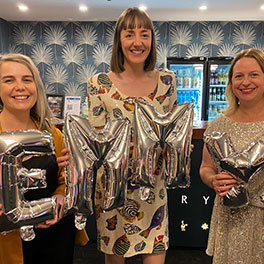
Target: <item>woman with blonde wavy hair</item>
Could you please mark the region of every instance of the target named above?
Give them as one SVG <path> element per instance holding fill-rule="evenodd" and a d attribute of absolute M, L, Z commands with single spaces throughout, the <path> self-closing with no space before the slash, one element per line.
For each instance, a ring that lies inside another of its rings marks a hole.
<path fill-rule="evenodd" d="M 231 189 L 239 185 L 241 181 L 239 178 L 229 172 L 222 170 L 219 166 L 215 164 L 206 147 L 204 146 L 202 163 L 200 169 L 200 175 L 204 183 L 215 190 L 216 196 L 211 221 L 210 231 L 207 249 L 207 254 L 213 257 L 213 264 L 237 264 L 241 263 L 246 264 L 262 264 L 264 260 L 263 240 L 264 236 L 264 173 L 263 169 L 259 170 L 249 182 L 245 183 L 245 187 L 249 194 L 249 200 L 248 204 L 240 208 L 233 209 L 221 203 L 221 198 L 225 196 Z M 217 117 L 212 121 L 205 132 L 205 136 L 209 136 L 214 132 L 226 133 L 231 139 L 233 146 L 236 151 L 240 152 L 247 149 L 253 143 L 264 139 L 264 53 L 256 49 L 252 48 L 250 49 L 241 51 L 233 60 L 228 75 L 229 79 L 226 91 L 226 95 L 229 105 L 224 114 Z"/>
<path fill-rule="evenodd" d="M 42 131 L 45 130 L 52 132 L 56 155 L 43 156 L 37 157 L 31 156 L 22 163 L 24 167 L 28 169 L 37 168 L 46 170 L 46 179 L 47 187 L 45 188 L 27 191 L 24 195 L 27 201 L 56 196 L 58 212 L 55 218 L 36 225 L 34 230 L 36 237 L 31 241 L 22 241 L 20 237 L 19 230 L 14 230 L 10 231 L 5 234 L 0 234 L 0 263 L 16 264 L 49 263 L 73 263 L 74 240 L 76 235 L 73 216 L 64 216 L 64 205 L 65 183 L 63 170 L 58 168 L 56 157 L 61 155 L 61 152 L 64 147 L 62 133 L 51 124 L 50 120 L 53 116 L 46 99 L 45 90 L 37 68 L 29 57 L 19 54 L 6 54 L 0 56 L 0 104 L 2 109 L 0 112 L 0 132 L 37 129 Z M 84 244 L 88 241 L 84 236 L 80 242 Z M 0 215 L 4 216 L 0 208 Z"/>

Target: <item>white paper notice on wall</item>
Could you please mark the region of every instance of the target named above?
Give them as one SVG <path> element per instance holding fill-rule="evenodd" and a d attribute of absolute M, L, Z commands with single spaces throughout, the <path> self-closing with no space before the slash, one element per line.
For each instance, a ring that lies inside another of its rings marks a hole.
<path fill-rule="evenodd" d="M 79 96 L 66 96 L 65 99 L 64 112 L 64 116 L 68 113 L 74 115 L 80 115 L 81 101 L 81 97 Z"/>

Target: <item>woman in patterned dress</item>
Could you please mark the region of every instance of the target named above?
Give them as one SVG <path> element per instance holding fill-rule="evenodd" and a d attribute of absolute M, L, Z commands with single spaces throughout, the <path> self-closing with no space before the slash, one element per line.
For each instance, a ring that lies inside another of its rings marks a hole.
<path fill-rule="evenodd" d="M 217 193 L 212 216 L 207 250 L 207 254 L 213 256 L 213 263 L 218 264 L 222 263 L 229 264 L 259 264 L 264 263 L 264 252 L 263 248 L 264 242 L 264 174 L 263 169 L 256 173 L 245 186 L 249 193 L 249 204 L 240 208 L 232 209 L 222 204 L 220 197 L 224 197 L 231 188 L 239 185 L 239 180 L 233 175 L 221 170 L 214 163 L 206 147 L 204 147 L 202 163 L 200 169 L 200 175 L 205 184 L 214 189 Z M 205 135 L 209 135 L 215 131 L 224 132 L 228 134 L 236 151 L 241 151 L 247 149 L 251 143 L 263 139 L 264 135 L 264 55 L 262 51 L 255 49 L 241 51 L 233 60 L 229 72 L 229 81 L 226 89 L 226 93 L 229 105 L 224 114 L 214 119 L 205 132 Z"/>
<path fill-rule="evenodd" d="M 111 65 L 111 71 L 107 73 L 100 73 L 90 78 L 88 85 L 89 120 L 96 128 L 103 128 L 108 120 L 116 118 L 129 118 L 132 122 L 134 105 L 136 101 L 147 102 L 155 106 L 159 112 L 166 113 L 171 109 L 176 99 L 175 75 L 168 71 L 159 71 L 154 69 L 156 61 L 156 47 L 154 29 L 152 22 L 147 14 L 137 8 L 129 8 L 122 13 L 117 22 L 114 35 Z M 156 187 L 152 189 L 147 200 L 140 200 L 139 186 L 128 183 L 127 202 L 121 210 L 113 210 L 109 212 L 103 212 L 100 206 L 102 197 L 104 197 L 102 185 L 104 179 L 102 170 L 97 171 L 102 180 L 97 180 L 96 204 L 97 214 L 98 244 L 101 251 L 105 253 L 105 260 L 107 264 L 113 263 L 117 264 L 124 263 L 126 257 L 142 254 L 144 264 L 165 263 L 165 253 L 168 247 L 168 226 L 167 195 L 163 177 L 163 160 L 159 159 L 159 168 L 156 172 L 158 181 Z M 134 146 L 131 141 L 131 152 Z"/>

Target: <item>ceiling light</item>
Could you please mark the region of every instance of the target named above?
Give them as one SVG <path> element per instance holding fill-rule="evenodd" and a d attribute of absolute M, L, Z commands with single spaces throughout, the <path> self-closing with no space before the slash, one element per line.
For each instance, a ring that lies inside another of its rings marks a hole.
<path fill-rule="evenodd" d="M 24 12 L 28 10 L 28 6 L 27 6 L 23 4 L 19 4 L 18 7 L 20 11 Z"/>
<path fill-rule="evenodd" d="M 259 7 L 261 8 L 259 9 L 264 10 L 264 4 Z"/>
<path fill-rule="evenodd" d="M 207 10 L 207 6 L 205 5 L 203 5 L 199 7 L 199 10 L 204 11 L 202 10 Z"/>
<path fill-rule="evenodd" d="M 85 5 L 81 5 L 80 4 L 79 9 L 81 12 L 86 12 L 88 9 L 89 8 Z"/>
<path fill-rule="evenodd" d="M 147 9 L 148 8 L 144 5 L 140 5 L 142 6 L 139 6 L 139 9 L 143 11 L 146 11 Z"/>

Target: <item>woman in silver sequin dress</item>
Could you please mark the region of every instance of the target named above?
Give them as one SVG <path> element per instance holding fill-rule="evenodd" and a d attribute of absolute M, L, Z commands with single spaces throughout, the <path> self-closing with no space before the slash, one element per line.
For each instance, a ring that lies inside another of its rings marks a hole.
<path fill-rule="evenodd" d="M 233 211 L 227 206 L 220 204 L 220 197 L 224 197 L 231 188 L 238 185 L 239 181 L 235 176 L 220 170 L 214 163 L 206 147 L 204 147 L 202 163 L 200 169 L 200 175 L 205 184 L 214 189 L 217 193 L 213 210 L 212 218 L 207 250 L 207 254 L 213 256 L 213 263 L 216 264 L 264 264 L 264 252 L 263 248 L 264 242 L 264 174 L 263 170 L 256 174 L 252 180 L 245 184 L 249 194 L 249 204 Z M 229 72 L 229 81 L 226 90 L 226 94 L 229 104 L 228 108 L 223 115 L 219 116 L 212 121 L 205 132 L 205 136 L 210 134 L 215 131 L 224 132 L 229 135 L 236 151 L 241 151 L 246 149 L 252 143 L 264 138 L 264 55 L 262 51 L 255 49 L 241 51 L 233 60 Z"/>

